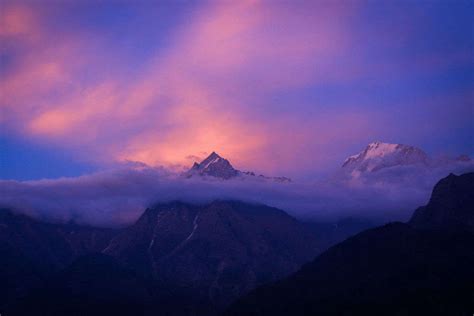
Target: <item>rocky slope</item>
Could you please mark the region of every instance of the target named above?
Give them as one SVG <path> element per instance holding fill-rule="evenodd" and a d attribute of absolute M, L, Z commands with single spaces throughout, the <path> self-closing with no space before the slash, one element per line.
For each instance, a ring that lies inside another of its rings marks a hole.
<path fill-rule="evenodd" d="M 302 264 L 318 253 L 318 243 L 314 233 L 304 225 L 280 210 L 262 205 L 254 205 L 231 201 L 217 201 L 206 205 L 194 205 L 178 202 L 158 205 L 147 210 L 136 223 L 113 240 L 103 252 L 119 259 L 122 263 L 147 277 L 152 277 L 165 283 L 187 288 L 192 292 L 216 305 L 224 305 L 261 284 L 276 280 L 296 270 Z"/>

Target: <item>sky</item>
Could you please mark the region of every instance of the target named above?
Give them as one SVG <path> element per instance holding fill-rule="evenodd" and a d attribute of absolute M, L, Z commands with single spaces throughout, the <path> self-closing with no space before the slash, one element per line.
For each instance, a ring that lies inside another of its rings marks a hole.
<path fill-rule="evenodd" d="M 131 223 L 151 203 L 179 199 L 203 203 L 214 199 L 238 199 L 277 206 L 296 216 L 328 220 L 351 215 L 405 221 L 417 206 L 425 204 L 435 183 L 449 173 L 473 170 L 473 164 L 443 163 L 433 169 L 403 166 L 354 179 L 338 175 L 343 161 L 375 141 L 408 144 L 424 149 L 431 157 L 474 155 L 474 4 L 470 1 L 224 1 L 55 1 L 16 1 L 2 0 L 0 9 L 0 206 L 7 206 L 36 216 L 106 225 Z M 291 185 L 262 182 L 184 180 L 176 175 L 213 151 L 230 160 L 237 169 L 293 178 Z"/>
<path fill-rule="evenodd" d="M 474 115 L 473 111 L 474 65 L 473 5 L 471 1 L 105 1 L 4 1 L 0 5 L 0 121 L 1 179 L 25 180 L 78 176 L 108 169 L 124 163 L 139 162 L 153 167 L 182 168 L 214 151 L 227 158 L 239 169 L 293 177 L 308 177 L 339 168 L 346 157 L 358 152 L 373 140 L 415 145 L 434 155 L 474 154 Z"/>

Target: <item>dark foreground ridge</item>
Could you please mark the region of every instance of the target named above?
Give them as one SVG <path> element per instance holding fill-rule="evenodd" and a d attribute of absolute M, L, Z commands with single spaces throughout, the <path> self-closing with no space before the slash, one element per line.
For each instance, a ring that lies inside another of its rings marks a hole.
<path fill-rule="evenodd" d="M 453 227 L 469 227 L 474 217 L 474 206 L 472 198 L 473 173 L 457 177 L 452 175 L 440 181 L 436 186 L 429 204 L 425 207 L 417 210 L 411 224 L 393 223 L 363 232 L 329 249 L 290 277 L 270 285 L 260 287 L 231 306 L 225 314 L 230 315 L 428 315 L 472 315 L 474 308 L 474 234 L 467 229 L 452 230 Z"/>
<path fill-rule="evenodd" d="M 22 215 L 17 215 L 3 209 L 0 217 L 0 254 L 2 258 L 0 273 L 3 281 L 0 285 L 0 313 L 26 315 L 44 311 L 44 315 L 85 314 L 103 315 L 105 311 L 129 315 L 151 314 L 190 315 L 207 315 L 214 314 L 239 297 L 260 285 L 275 281 L 296 271 L 301 265 L 320 253 L 320 244 L 314 230 L 278 209 L 266 206 L 235 201 L 215 201 L 209 204 L 197 205 L 177 201 L 158 205 L 146 210 L 136 223 L 123 230 L 112 230 L 66 225 L 43 223 Z"/>
<path fill-rule="evenodd" d="M 410 220 L 410 224 L 418 228 L 435 229 L 469 230 L 474 233 L 474 173 L 468 173 L 458 176 L 452 174 L 438 182 L 434 188 L 432 195 L 428 204 L 417 209 Z"/>

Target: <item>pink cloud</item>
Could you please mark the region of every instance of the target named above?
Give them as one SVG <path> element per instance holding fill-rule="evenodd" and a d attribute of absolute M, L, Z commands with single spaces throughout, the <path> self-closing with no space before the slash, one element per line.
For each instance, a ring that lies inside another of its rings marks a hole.
<path fill-rule="evenodd" d="M 166 53 L 149 62 L 148 70 L 134 83 L 123 76 L 108 77 L 100 83 L 76 83 L 84 68 L 95 68 L 97 59 L 90 55 L 78 56 L 84 49 L 80 46 L 94 44 L 75 34 L 69 34 L 59 43 L 41 28 L 41 18 L 26 10 L 18 13 L 12 8 L 7 8 L 8 22 L 8 37 L 31 31 L 37 32 L 38 40 L 28 43 L 28 49 L 36 52 L 22 59 L 22 64 L 13 75 L 2 81 L 2 106 L 10 123 L 21 132 L 70 147 L 96 141 L 102 148 L 101 137 L 117 142 L 99 150 L 113 160 L 135 160 L 154 165 L 186 162 L 185 157 L 204 151 L 217 150 L 223 154 L 238 158 L 243 165 L 251 152 L 275 142 L 266 124 L 254 117 L 245 95 L 245 89 L 256 80 L 260 82 L 261 95 L 276 86 L 290 86 L 307 83 L 311 74 L 303 71 L 309 59 L 322 58 L 341 49 L 327 18 L 320 22 L 321 14 L 293 16 L 282 8 L 271 8 L 259 2 L 249 2 L 212 5 L 196 14 L 193 21 L 177 31 L 175 43 Z M 124 127 L 131 132 L 117 139 L 106 135 L 115 133 Z M 230 85 L 236 88 L 230 95 L 226 91 Z M 79 70 L 75 59 L 83 61 Z M 300 72 L 298 76 L 291 75 L 292 71 Z M 251 78 L 242 78 L 247 72 Z M 22 30 L 21 25 L 30 25 Z M 314 32 L 305 32 L 310 27 Z M 295 132 L 302 135 L 305 131 Z M 259 69 L 264 64 L 270 65 Z"/>
<path fill-rule="evenodd" d="M 54 30 L 55 35 L 45 28 L 45 16 L 27 7 L 6 6 L 0 26 L 0 39 L 6 39 L 20 49 L 14 69 L 0 79 L 1 89 L 0 105 L 2 110 L 1 123 L 15 132 L 71 150 L 98 162 L 137 161 L 152 165 L 190 164 L 189 156 L 202 156 L 202 152 L 216 151 L 232 160 L 242 169 L 260 168 L 264 171 L 280 169 L 292 171 L 295 153 L 303 154 L 298 166 L 324 165 L 333 158 L 338 143 L 342 145 L 372 134 L 374 129 L 374 113 L 347 110 L 343 112 L 332 110 L 318 116 L 308 115 L 303 111 L 287 114 L 273 113 L 274 106 L 268 96 L 276 91 L 291 91 L 319 82 L 354 80 L 364 70 L 337 65 L 340 56 L 347 55 L 353 42 L 348 21 L 358 9 L 358 4 L 315 4 L 310 7 L 255 1 L 238 2 L 216 2 L 196 11 L 192 17 L 170 34 L 173 40 L 169 46 L 157 51 L 154 57 L 143 61 L 143 71 L 130 79 L 127 70 L 127 62 L 113 64 L 108 57 L 116 54 L 102 42 L 100 33 Z"/>
<path fill-rule="evenodd" d="M 18 5 L 14 5 L 2 9 L 3 13 L 0 13 L 1 18 L 0 21 L 0 36 L 4 37 L 17 36 L 35 36 L 35 23 L 33 14 L 31 10 L 24 6 Z"/>

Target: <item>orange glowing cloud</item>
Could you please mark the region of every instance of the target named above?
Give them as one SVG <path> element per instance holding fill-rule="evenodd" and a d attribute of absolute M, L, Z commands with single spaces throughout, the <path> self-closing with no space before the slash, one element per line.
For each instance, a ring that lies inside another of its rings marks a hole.
<path fill-rule="evenodd" d="M 69 100 L 56 106 L 52 106 L 31 120 L 29 127 L 31 132 L 36 135 L 57 136 L 71 136 L 72 133 L 76 134 L 80 134 L 80 137 L 83 141 L 90 140 L 86 135 L 91 135 L 91 131 L 95 131 L 96 125 L 92 122 L 96 121 L 99 122 L 107 118 L 109 112 L 113 112 L 117 100 L 117 96 L 116 92 L 111 84 L 104 83 L 98 86 L 82 92 L 78 95 L 73 95 Z"/>
<path fill-rule="evenodd" d="M 316 139 L 320 142 L 344 136 L 316 118 L 303 124 L 292 118 L 272 115 L 272 106 L 266 99 L 269 93 L 277 88 L 292 89 L 306 85 L 316 79 L 323 80 L 328 77 L 324 67 L 328 59 L 335 58 L 347 45 L 347 39 L 335 17 L 343 17 L 351 11 L 350 6 L 330 9 L 322 7 L 312 12 L 287 12 L 282 8 L 255 1 L 238 3 L 217 3 L 197 12 L 191 21 L 175 31 L 172 45 L 144 62 L 146 70 L 131 80 L 121 68 L 111 72 L 105 71 L 90 81 L 84 79 L 90 72 L 110 68 L 106 59 L 97 56 L 104 47 L 97 41 L 90 40 L 87 33 L 70 33 L 52 38 L 50 33 L 42 29 L 41 16 L 36 16 L 31 12 L 7 8 L 0 35 L 11 37 L 13 41 L 21 41 L 21 35 L 34 29 L 40 39 L 23 43 L 28 51 L 15 71 L 1 80 L 2 97 L 0 101 L 6 126 L 31 137 L 49 141 L 71 150 L 87 146 L 87 154 L 93 159 L 103 161 L 137 161 L 152 165 L 190 164 L 188 156 L 201 156 L 202 152 L 218 151 L 244 169 L 258 166 L 270 170 L 290 158 L 292 151 L 301 151 Z M 357 121 L 357 133 L 367 132 Z M 259 107 L 265 107 L 267 115 L 262 115 Z M 307 159 L 299 163 L 310 164 L 315 162 Z"/>

